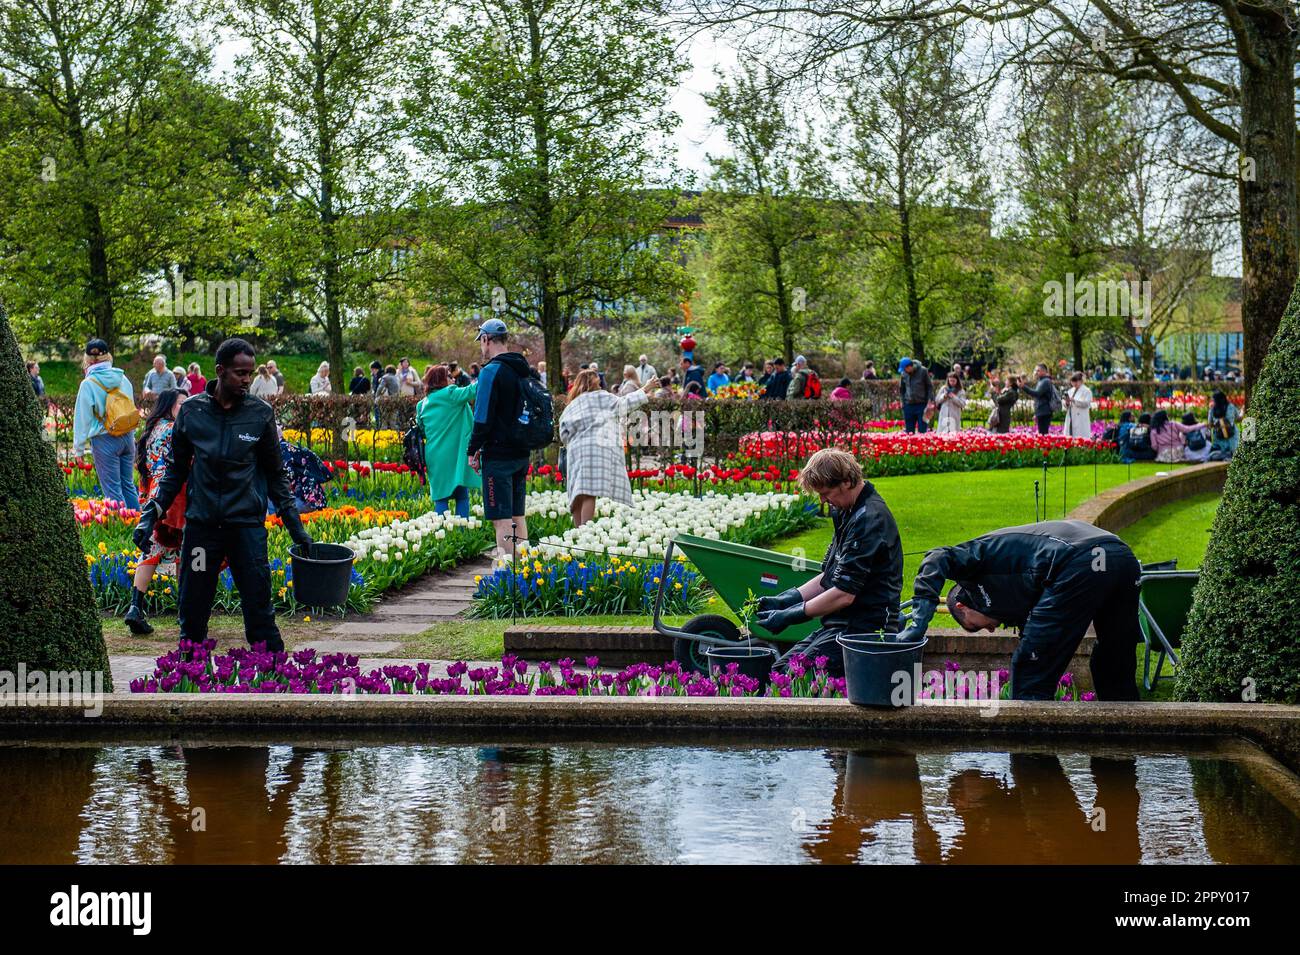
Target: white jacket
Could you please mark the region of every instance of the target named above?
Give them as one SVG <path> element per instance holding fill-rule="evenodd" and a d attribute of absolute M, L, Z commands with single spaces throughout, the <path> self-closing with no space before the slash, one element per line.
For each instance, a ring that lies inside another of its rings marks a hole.
<path fill-rule="evenodd" d="M 1081 384 L 1076 388 L 1067 389 L 1065 396 L 1065 406 L 1066 416 L 1064 428 L 1064 434 L 1074 437 L 1091 438 L 1090 410 L 1093 398 L 1090 390 L 1085 384 Z"/>

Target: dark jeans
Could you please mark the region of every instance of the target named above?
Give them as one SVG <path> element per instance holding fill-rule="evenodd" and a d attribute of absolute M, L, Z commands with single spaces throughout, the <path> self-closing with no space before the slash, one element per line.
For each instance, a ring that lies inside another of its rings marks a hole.
<path fill-rule="evenodd" d="M 1012 698 L 1019 700 L 1053 700 L 1056 688 L 1091 621 L 1098 639 L 1090 660 L 1090 671 L 1098 698 L 1103 701 L 1138 700 L 1136 681 L 1136 646 L 1142 639 L 1138 616 L 1140 563 L 1126 545 L 1117 541 L 1099 544 L 1100 554 L 1087 549 L 1071 560 L 1045 590 L 1032 611 L 1011 663 Z"/>
<path fill-rule="evenodd" d="M 468 518 L 470 512 L 469 489 L 463 485 L 458 485 L 453 491 L 451 496 L 447 499 L 434 501 L 434 509 L 436 514 L 442 514 L 447 511 L 449 502 L 455 505 L 455 512 L 457 516 Z"/>
<path fill-rule="evenodd" d="M 1048 434 L 1052 418 L 1050 414 L 1045 415 L 1035 415 L 1035 421 L 1038 433 L 1044 435 Z"/>
<path fill-rule="evenodd" d="M 918 433 L 925 434 L 928 430 L 928 425 L 923 416 L 927 405 L 926 403 L 907 403 L 903 405 L 905 429 L 908 433 Z"/>
<path fill-rule="evenodd" d="M 263 526 L 237 526 L 205 525 L 188 522 L 184 529 L 180 559 L 178 621 L 181 639 L 199 642 L 207 638 L 209 622 L 223 561 L 227 562 L 236 588 L 239 593 L 248 644 L 265 643 L 269 651 L 283 650 L 284 646 L 272 606 L 271 580 L 267 549 L 267 532 Z"/>

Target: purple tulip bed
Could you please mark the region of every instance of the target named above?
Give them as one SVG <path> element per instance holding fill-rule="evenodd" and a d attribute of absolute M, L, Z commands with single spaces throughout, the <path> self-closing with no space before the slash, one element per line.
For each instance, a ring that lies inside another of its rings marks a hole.
<path fill-rule="evenodd" d="M 844 698 L 846 681 L 826 674 L 827 657 L 793 657 L 787 674 L 774 673 L 765 690 L 757 680 L 738 672 L 735 662 L 709 676 L 684 670 L 675 660 L 659 666 L 639 662 L 615 672 L 600 672 L 598 657 L 587 657 L 583 668 L 570 659 L 532 665 L 509 653 L 502 657 L 500 666 L 472 668 L 462 660 L 448 665 L 446 677 L 432 676 L 430 664 L 384 666 L 363 675 L 356 655 L 326 654 L 319 656 L 312 648 L 294 652 L 268 652 L 260 645 L 217 654 L 215 639 L 196 645 L 184 640 L 177 649 L 158 659 L 153 675 L 130 681 L 132 693 L 282 693 L 297 694 L 595 696 L 683 696 Z"/>

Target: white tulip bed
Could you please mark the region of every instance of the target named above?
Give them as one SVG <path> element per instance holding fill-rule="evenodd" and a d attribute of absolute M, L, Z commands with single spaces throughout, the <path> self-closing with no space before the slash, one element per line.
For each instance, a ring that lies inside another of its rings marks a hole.
<path fill-rule="evenodd" d="M 565 491 L 551 490 L 528 494 L 526 514 L 531 538 L 538 543 L 526 548 L 528 573 L 536 574 L 540 566 L 582 561 L 597 571 L 610 570 L 609 578 L 652 569 L 634 567 L 635 559 L 661 560 L 667 543 L 677 532 L 750 544 L 761 544 L 812 525 L 816 511 L 807 499 L 794 494 L 770 492 L 723 493 L 707 492 L 699 499 L 687 493 L 635 490 L 633 506 L 598 500 L 595 519 L 578 529 L 572 528 Z M 367 595 L 376 596 L 432 570 L 448 568 L 484 552 L 495 540 L 490 523 L 485 521 L 481 504 L 474 504 L 469 518 L 429 512 L 413 518 L 363 529 L 344 542 L 356 555 L 356 565 L 365 577 Z M 503 559 L 496 572 L 480 582 L 478 597 L 490 598 L 493 588 L 511 574 Z M 607 599 L 596 609 L 584 609 L 580 612 L 642 612 L 635 599 L 611 608 Z M 574 612 L 594 594 L 575 593 L 564 611 Z M 683 578 L 683 598 L 691 588 L 689 579 Z M 536 611 L 551 613 L 550 604 Z"/>
<path fill-rule="evenodd" d="M 749 543 L 770 540 L 796 528 L 785 525 L 803 523 L 804 499 L 795 494 L 750 492 L 733 494 L 704 493 L 700 499 L 688 494 L 636 489 L 632 507 L 608 501 L 597 501 L 595 518 L 580 528 L 570 528 L 562 533 L 539 537 L 531 552 L 547 558 L 564 553 L 589 553 L 644 558 L 661 557 L 669 540 L 677 533 Z M 567 513 L 567 497 L 564 491 L 547 491 L 528 497 L 528 513 L 552 517 Z"/>

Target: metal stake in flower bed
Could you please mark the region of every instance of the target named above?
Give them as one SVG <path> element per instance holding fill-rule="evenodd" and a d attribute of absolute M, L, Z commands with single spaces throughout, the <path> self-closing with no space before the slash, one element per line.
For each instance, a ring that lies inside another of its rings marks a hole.
<path fill-rule="evenodd" d="M 1035 492 L 1035 522 L 1039 522 L 1039 503 L 1040 485 L 1038 480 L 1035 480 L 1034 484 Z"/>

